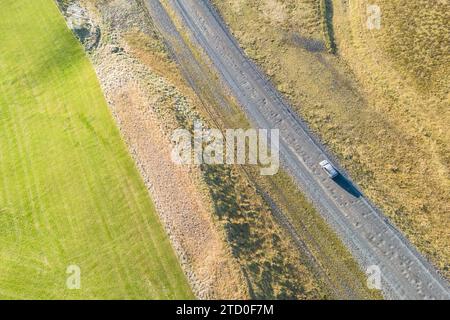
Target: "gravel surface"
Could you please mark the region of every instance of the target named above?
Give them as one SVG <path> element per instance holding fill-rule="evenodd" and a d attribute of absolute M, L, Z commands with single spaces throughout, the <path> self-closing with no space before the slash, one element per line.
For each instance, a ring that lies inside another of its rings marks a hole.
<path fill-rule="evenodd" d="M 175 15 L 187 30 L 192 42 L 201 47 L 227 88 L 241 105 L 246 114 L 256 128 L 279 128 L 281 136 L 280 151 L 284 166 L 291 174 L 302 189 L 316 205 L 325 218 L 335 229 L 357 259 L 364 270 L 373 265 L 378 266 L 381 270 L 383 292 L 387 298 L 400 299 L 450 299 L 449 285 L 437 272 L 417 251 L 361 193 L 341 169 L 342 175 L 336 180 L 330 180 L 318 165 L 321 160 L 333 158 L 317 140 L 312 136 L 304 122 L 293 113 L 289 106 L 255 65 L 246 58 L 225 25 L 207 0 L 196 1 L 190 0 L 168 0 L 171 13 Z M 189 49 L 165 10 L 158 0 L 146 0 L 146 4 L 154 21 L 179 61 L 183 63 L 189 55 Z M 193 80 L 200 75 L 194 75 Z"/>

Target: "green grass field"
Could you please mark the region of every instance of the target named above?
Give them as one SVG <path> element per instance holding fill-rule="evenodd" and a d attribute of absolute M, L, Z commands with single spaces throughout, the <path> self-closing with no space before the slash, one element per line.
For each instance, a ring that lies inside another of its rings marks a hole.
<path fill-rule="evenodd" d="M 0 276 L 0 298 L 18 299 L 143 298 L 194 298 L 142 181 L 111 117 L 94 72 L 81 47 L 66 26 L 53 0 L 2 0 L 0 15 Z M 69 265 L 78 265 L 81 270 L 81 290 L 71 290 L 66 287 L 66 270 Z"/>

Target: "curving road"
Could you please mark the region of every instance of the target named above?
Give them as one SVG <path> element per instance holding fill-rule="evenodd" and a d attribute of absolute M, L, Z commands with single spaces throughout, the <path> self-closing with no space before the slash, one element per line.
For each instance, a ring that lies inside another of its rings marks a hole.
<path fill-rule="evenodd" d="M 188 72 L 202 72 L 200 67 L 196 68 L 193 62 L 192 53 L 170 18 L 174 16 L 181 22 L 194 43 L 203 49 L 220 78 L 239 103 L 253 125 L 258 128 L 278 128 L 280 132 L 280 154 L 283 165 L 292 176 L 304 192 L 313 202 L 327 221 L 332 225 L 365 271 L 371 266 L 379 266 L 381 273 L 383 294 L 388 299 L 450 299 L 450 288 L 448 283 L 389 222 L 387 218 L 373 206 L 344 174 L 333 180 L 329 179 L 320 167 L 319 162 L 325 159 L 333 159 L 319 142 L 311 135 L 306 125 L 290 108 L 273 86 L 253 63 L 248 60 L 218 14 L 208 0 L 168 0 L 170 15 L 158 0 L 145 0 L 146 5 L 151 16 L 179 63 L 192 63 Z"/>

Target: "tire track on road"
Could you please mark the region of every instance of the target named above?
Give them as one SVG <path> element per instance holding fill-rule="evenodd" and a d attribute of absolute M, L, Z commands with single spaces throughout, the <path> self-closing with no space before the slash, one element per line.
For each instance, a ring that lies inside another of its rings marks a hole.
<path fill-rule="evenodd" d="M 318 208 L 326 220 L 333 226 L 360 264 L 363 270 L 372 265 L 378 265 L 382 271 L 383 291 L 387 298 L 402 299 L 450 299 L 448 283 L 437 272 L 417 251 L 362 194 L 344 174 L 340 184 L 327 178 L 319 168 L 318 161 L 325 159 L 334 159 L 310 132 L 304 122 L 292 112 L 289 106 L 256 66 L 247 59 L 235 40 L 228 31 L 224 23 L 208 1 L 178 0 L 169 0 L 170 6 L 187 28 L 194 42 L 203 49 L 222 80 L 240 104 L 247 116 L 255 127 L 267 129 L 278 128 L 281 135 L 280 152 L 283 165 L 302 189 Z"/>

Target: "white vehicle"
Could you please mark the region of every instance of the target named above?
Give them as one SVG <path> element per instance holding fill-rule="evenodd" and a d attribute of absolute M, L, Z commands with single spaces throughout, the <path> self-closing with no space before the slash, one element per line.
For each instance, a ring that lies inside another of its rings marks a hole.
<path fill-rule="evenodd" d="M 339 174 L 339 173 L 335 168 L 329 161 L 325 160 L 319 163 L 322 168 L 327 174 L 331 179 L 336 178 Z"/>

